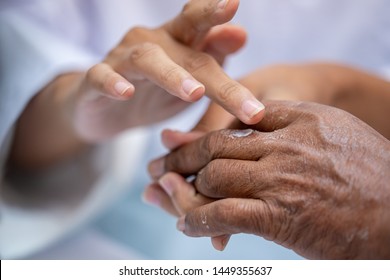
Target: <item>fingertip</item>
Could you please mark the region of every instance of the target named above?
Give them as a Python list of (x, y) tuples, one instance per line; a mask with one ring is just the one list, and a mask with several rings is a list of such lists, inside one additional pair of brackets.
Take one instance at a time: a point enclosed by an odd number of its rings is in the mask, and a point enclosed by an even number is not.
[(204, 87), (203, 85), (199, 87), (193, 91), (190, 95), (190, 101), (193, 102), (199, 101), (204, 95), (205, 93), (205, 85)]
[(249, 99), (243, 101), (241, 109), (243, 113), (242, 119), (241, 117), (240, 120), (247, 124), (255, 124), (261, 121), (265, 114), (265, 107), (263, 103), (262, 103), (256, 99)]
[(265, 110), (263, 110), (261, 111), (250, 119), (244, 120), (243, 121), (245, 124), (250, 125), (254, 125), (260, 122), (261, 122), (265, 115)]
[(115, 82), (113, 86), (112, 85), (113, 91), (108, 89), (108, 96), (112, 98), (120, 101), (124, 101), (128, 100), (132, 98), (135, 92), (135, 88), (134, 85), (127, 81), (122, 79), (118, 80), (120, 81)]
[(158, 192), (157, 194), (154, 187), (153, 189), (153, 184), (151, 184), (146, 187), (144, 192), (142, 193), (141, 198), (143, 202), (150, 205), (157, 206), (159, 207), (161, 205), (161, 201), (158, 195)]
[(107, 97), (118, 100), (128, 100), (134, 95), (135, 89), (134, 85), (131, 83), (118, 73), (113, 70), (111, 66), (105, 63), (100, 63), (95, 65), (88, 70), (86, 75), (86, 79), (92, 86), (96, 90), (101, 94)]
[(178, 230), (184, 233), (185, 231), (185, 216), (183, 216), (179, 218), (176, 225), (177, 230)]
[(222, 251), (223, 249), (220, 243), (220, 241), (218, 237), (211, 237), (211, 241), (212, 245), (214, 248), (215, 249), (219, 251)]
[(169, 129), (166, 129), (162, 131), (161, 135), (161, 139), (163, 146), (169, 150), (172, 150), (181, 145), (180, 136), (179, 139), (176, 135), (180, 132)]
[(205, 92), (205, 86), (196, 80), (187, 78), (182, 83), (182, 89), (184, 93), (183, 98), (183, 100), (191, 102), (193, 102), (197, 101), (201, 98), (202, 98)]
[(148, 171), (151, 177), (156, 180), (157, 179), (161, 177), (164, 173), (165, 171), (165, 167), (164, 158), (161, 158), (154, 160), (148, 164)]
[(220, 23), (224, 23), (231, 20), (237, 12), (239, 4), (239, 0), (219, 0), (217, 3), (216, 9), (214, 14), (222, 17), (217, 21)]
[(229, 241), (231, 235), (223, 235), (219, 236), (213, 237), (211, 239), (212, 244), (215, 249), (219, 251), (223, 251), (226, 247)]
[(133, 95), (135, 90), (134, 85), (126, 81), (119, 81), (115, 83), (114, 88), (117, 95), (124, 97), (128, 97)]
[(175, 188), (176, 188), (177, 182), (175, 177), (171, 175), (173, 173), (168, 173), (164, 175), (158, 181), (160, 185), (169, 196), (172, 196), (173, 193)]

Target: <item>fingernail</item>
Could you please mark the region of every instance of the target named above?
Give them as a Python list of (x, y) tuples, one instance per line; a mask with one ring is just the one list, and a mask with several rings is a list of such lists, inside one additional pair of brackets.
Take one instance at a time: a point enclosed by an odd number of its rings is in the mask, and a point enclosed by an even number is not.
[(165, 175), (167, 176), (163, 176), (159, 181), (159, 183), (161, 186), (169, 196), (172, 196), (174, 186), (174, 182), (172, 182), (171, 177), (170, 179), (169, 175)]
[(204, 86), (200, 83), (194, 80), (190, 79), (185, 79), (182, 83), (182, 88), (185, 93), (189, 96), (190, 96), (196, 91), (199, 89), (204, 88)]
[(129, 83), (125, 83), (127, 82), (119, 81), (121, 82), (117, 82), (114, 86), (115, 91), (120, 95), (123, 95), (130, 89), (134, 87)]
[(149, 172), (152, 177), (153, 178), (157, 178), (161, 177), (164, 173), (164, 161), (162, 158), (160, 159), (155, 160), (149, 164)]
[(260, 102), (257, 100), (245, 100), (242, 105), (242, 109), (245, 114), (251, 119), (252, 118), (260, 112), (265, 109), (264, 105)]
[(182, 232), (186, 231), (185, 230), (185, 216), (181, 217), (180, 217), (177, 222), (177, 230), (181, 231)]
[(216, 11), (224, 10), (227, 5), (227, 4), (229, 0), (219, 0), (217, 4), (217, 8)]

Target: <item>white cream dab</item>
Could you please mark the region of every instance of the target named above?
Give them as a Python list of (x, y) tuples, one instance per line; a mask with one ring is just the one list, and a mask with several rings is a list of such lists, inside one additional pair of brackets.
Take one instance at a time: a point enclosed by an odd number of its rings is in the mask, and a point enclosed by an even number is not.
[(252, 129), (246, 129), (244, 130), (236, 130), (232, 131), (229, 135), (229, 137), (234, 138), (239, 138), (246, 137), (252, 134), (255, 131)]

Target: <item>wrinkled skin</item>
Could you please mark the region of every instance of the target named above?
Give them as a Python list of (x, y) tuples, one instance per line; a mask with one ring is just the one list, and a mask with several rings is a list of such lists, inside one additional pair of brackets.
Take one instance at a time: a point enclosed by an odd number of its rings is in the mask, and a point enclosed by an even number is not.
[[(260, 236), (293, 250), (306, 258), (325, 259), (375, 259), (390, 258), (390, 142), (370, 127), (345, 111), (314, 103), (270, 101), (266, 103), (266, 116), (259, 124), (251, 126), (236, 122), (231, 128), (213, 132), (175, 150), (163, 158), (153, 162), (150, 168), (162, 167), (162, 173), (169, 172), (158, 181), (171, 200), (161, 203), (160, 207), (179, 216), (178, 228), (190, 236), (201, 236), (222, 237), (222, 247), (226, 245), (229, 235), (243, 232)], [(181, 177), (196, 174), (194, 184), (190, 184)]]

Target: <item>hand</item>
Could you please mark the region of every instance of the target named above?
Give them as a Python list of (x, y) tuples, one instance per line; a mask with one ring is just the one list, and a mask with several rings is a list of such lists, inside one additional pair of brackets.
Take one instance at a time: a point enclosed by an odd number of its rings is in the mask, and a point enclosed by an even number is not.
[[(364, 120), (389, 139), (389, 127), (386, 121), (388, 98), (389, 83), (367, 73), (341, 65), (325, 63), (309, 63), (311, 64), (277, 65), (258, 69), (238, 81), (249, 89), (260, 99), (314, 101), (320, 103), (334, 106), (346, 110)], [(185, 144), (195, 140), (209, 132), (220, 129), (227, 128), (234, 118), (233, 116), (214, 103), (209, 108), (198, 124), (191, 131), (187, 133), (165, 129), (162, 134), (162, 142), (168, 149), (172, 150)], [(154, 183), (147, 187), (144, 196), (146, 201), (154, 201), (157, 194), (161, 201), (165, 201), (165, 192), (158, 184)], [(217, 238), (212, 238), (213, 246), (220, 250), (227, 245), (228, 235)], [(161, 169), (158, 165), (150, 165), (149, 171), (153, 178), (159, 178)]]
[(239, 49), (245, 42), (245, 32), (240, 28), (228, 25), (216, 26), (230, 20), (234, 15), (238, 7), (238, 0), (230, 1), (203, 0), (189, 2), (180, 15), (158, 29), (134, 28), (127, 33), (120, 44), (109, 53), (104, 62), (95, 66), (88, 71), (75, 105), (74, 123), (79, 134), (84, 138), (91, 141), (99, 141), (131, 127), (153, 123), (174, 115), (188, 106), (188, 102), (199, 100), (207, 88), (207, 95), (246, 123), (257, 123), (262, 117), (263, 106), (247, 89), (226, 75), (215, 60), (222, 62), (225, 56)]
[(179, 16), (159, 28), (154, 29), (138, 28), (130, 30), (119, 44), (111, 51), (103, 62), (93, 67), (86, 73), (66, 73), (57, 77), (37, 93), (20, 116), (15, 132), (13, 148), (10, 154), (10, 162), (26, 169), (42, 169), (74, 156), (90, 145), (110, 138), (129, 128), (156, 122), (173, 115), (201, 97), (207, 88), (207, 95), (246, 123), (256, 123), (263, 117), (264, 106), (244, 87), (229, 78), (223, 71), (217, 62), (222, 63), (226, 55), (230, 54), (241, 48), (245, 41), (246, 33), (240, 28), (228, 25), (219, 25), (230, 20), (237, 10), (239, 1), (200, 0), (190, 2)]
[(162, 173), (172, 171), (185, 176), (197, 174), (192, 186), (177, 174), (169, 173), (160, 178), (160, 184), (166, 192), (166, 202), (160, 206), (169, 205), (175, 209), (184, 209), (185, 216), (178, 221), (178, 228), (190, 236), (219, 236), (244, 232), (258, 235), (291, 249), (305, 257), (334, 259), (345, 258), (390, 258), (389, 224), (390, 174), (390, 144), (388, 140), (360, 120), (341, 110), (312, 103), (269, 101), (265, 118), (256, 126), (234, 125), (232, 129), (216, 131), (176, 150), (151, 164), (162, 167)]

